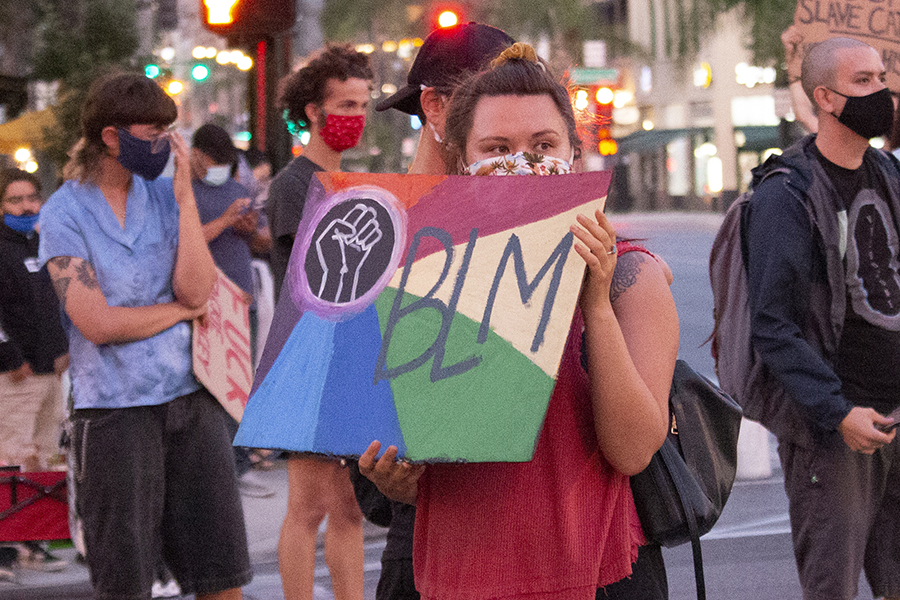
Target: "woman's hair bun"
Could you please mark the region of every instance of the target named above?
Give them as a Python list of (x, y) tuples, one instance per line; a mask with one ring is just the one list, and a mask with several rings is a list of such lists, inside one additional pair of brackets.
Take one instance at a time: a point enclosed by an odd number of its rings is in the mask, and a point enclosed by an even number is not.
[(524, 60), (535, 63), (540, 64), (536, 53), (534, 49), (531, 45), (521, 42), (517, 42), (503, 51), (499, 56), (492, 61), (490, 65), (492, 69), (499, 67), (512, 60)]

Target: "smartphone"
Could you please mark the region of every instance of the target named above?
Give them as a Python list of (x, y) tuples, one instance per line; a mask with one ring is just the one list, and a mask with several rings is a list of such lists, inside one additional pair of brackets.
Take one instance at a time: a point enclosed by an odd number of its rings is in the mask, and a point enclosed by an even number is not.
[(891, 425), (883, 426), (876, 426), (879, 430), (885, 433), (888, 433), (893, 430), (900, 426), (900, 408), (899, 407), (886, 416), (890, 418), (894, 419), (894, 421)]

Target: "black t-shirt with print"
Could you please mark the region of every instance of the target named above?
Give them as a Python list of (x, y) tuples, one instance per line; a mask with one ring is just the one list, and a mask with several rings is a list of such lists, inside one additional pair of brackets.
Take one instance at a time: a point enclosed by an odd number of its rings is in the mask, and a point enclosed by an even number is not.
[(855, 170), (842, 168), (827, 160), (816, 150), (819, 160), (837, 191), (845, 209), (847, 230), (845, 262), (847, 291), (847, 309), (835, 366), (836, 373), (841, 380), (845, 397), (855, 405), (873, 407), (884, 415), (900, 405), (900, 269), (900, 246), (895, 218), (887, 201), (888, 196), (882, 178), (874, 169), (864, 166)]

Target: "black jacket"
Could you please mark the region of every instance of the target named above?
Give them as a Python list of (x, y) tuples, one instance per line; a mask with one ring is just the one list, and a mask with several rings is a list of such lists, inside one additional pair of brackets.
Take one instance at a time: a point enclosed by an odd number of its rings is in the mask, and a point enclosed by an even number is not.
[[(846, 240), (846, 222), (842, 225), (838, 215), (842, 208), (838, 194), (814, 153), (815, 135), (810, 135), (754, 170), (754, 194), (751, 199), (746, 223), (749, 303), (751, 307), (751, 333), (753, 346), (788, 394), (772, 398), (772, 403), (793, 405), (790, 410), (772, 409), (770, 422), (764, 424), (780, 437), (801, 445), (809, 445), (824, 435), (833, 437), (839, 424), (853, 406), (842, 393), (842, 385), (833, 368), (844, 323), (846, 307), (845, 269), (840, 240)], [(888, 153), (869, 147), (864, 156), (864, 165), (870, 165), (881, 175), (893, 214), (900, 214), (900, 164)]]
[(54, 373), (54, 359), (67, 352), (68, 344), (61, 322), (59, 304), (46, 267), (38, 269), (38, 235), (33, 232), (26, 235), (11, 229), (0, 220), (0, 373), (15, 370), (26, 360), (36, 374)]

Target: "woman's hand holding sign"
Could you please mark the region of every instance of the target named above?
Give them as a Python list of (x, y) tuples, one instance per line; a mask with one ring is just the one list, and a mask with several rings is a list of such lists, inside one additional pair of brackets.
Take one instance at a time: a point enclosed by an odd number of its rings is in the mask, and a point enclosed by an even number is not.
[(371, 480), (384, 495), (394, 500), (415, 506), (418, 489), (418, 481), (425, 469), (425, 465), (416, 465), (396, 460), (397, 446), (390, 446), (376, 462), (376, 457), (381, 447), (381, 443), (374, 440), (360, 457), (358, 462), (360, 471), (364, 476)]

